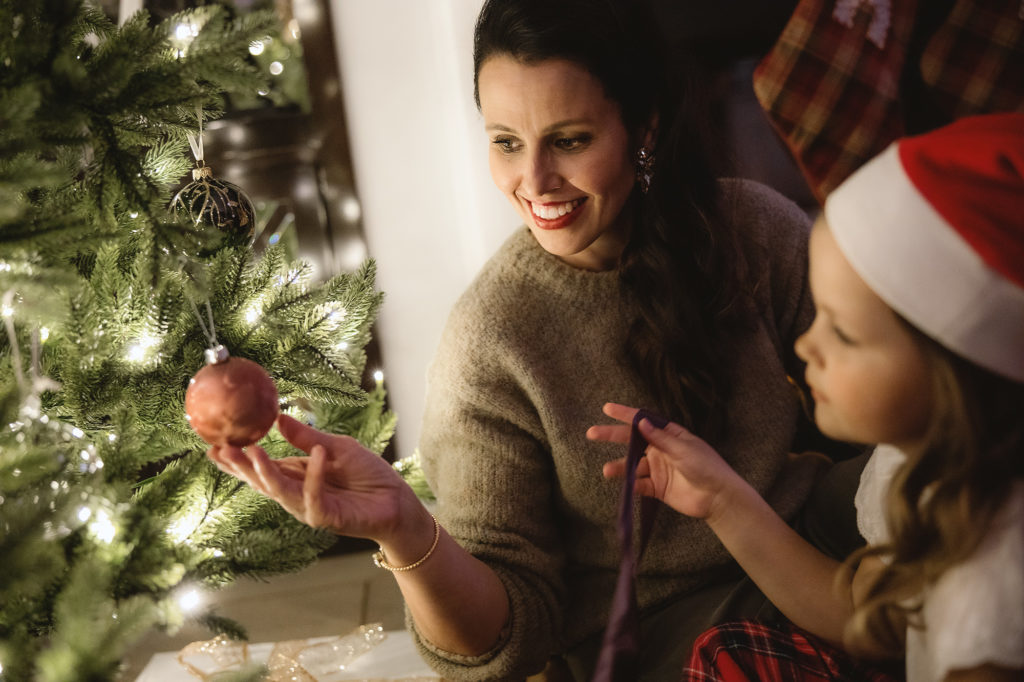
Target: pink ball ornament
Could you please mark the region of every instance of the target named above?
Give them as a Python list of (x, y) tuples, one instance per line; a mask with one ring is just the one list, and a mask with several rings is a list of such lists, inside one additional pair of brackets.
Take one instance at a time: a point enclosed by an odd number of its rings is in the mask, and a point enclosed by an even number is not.
[(239, 357), (228, 357), (227, 359), (204, 366), (191, 380), (185, 396), (185, 413), (192, 429), (208, 444), (221, 446), (228, 445), (243, 447), (255, 443), (269, 431), (279, 413), (278, 394), (272, 379), (258, 363)]

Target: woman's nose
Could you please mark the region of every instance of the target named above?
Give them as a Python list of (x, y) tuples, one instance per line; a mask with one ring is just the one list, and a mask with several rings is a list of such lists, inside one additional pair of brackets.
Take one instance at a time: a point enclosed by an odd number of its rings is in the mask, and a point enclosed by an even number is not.
[(560, 188), (563, 183), (556, 164), (547, 151), (540, 151), (529, 155), (525, 161), (525, 167), (523, 171), (521, 181), (523, 192), (528, 198), (539, 198)]

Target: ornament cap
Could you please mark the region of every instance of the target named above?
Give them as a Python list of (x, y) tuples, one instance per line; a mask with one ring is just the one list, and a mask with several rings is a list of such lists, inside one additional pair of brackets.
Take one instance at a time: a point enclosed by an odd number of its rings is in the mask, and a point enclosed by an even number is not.
[(192, 171), (192, 175), (194, 180), (199, 180), (203, 178), (212, 178), (212, 169), (208, 166), (204, 166), (195, 167)]
[(206, 363), (211, 365), (221, 363), (227, 361), (229, 357), (229, 352), (225, 346), (219, 344), (214, 347), (206, 349), (204, 354), (205, 356)]

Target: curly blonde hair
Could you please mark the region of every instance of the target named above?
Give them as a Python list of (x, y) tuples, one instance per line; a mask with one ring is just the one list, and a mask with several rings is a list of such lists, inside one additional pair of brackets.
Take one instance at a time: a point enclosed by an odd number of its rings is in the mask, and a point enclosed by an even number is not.
[(896, 471), (888, 490), (885, 515), (891, 541), (859, 550), (844, 563), (841, 575), (848, 579), (860, 561), (869, 556), (880, 556), (888, 562), (869, 587), (844, 630), (844, 645), (853, 652), (880, 658), (903, 656), (907, 627), (921, 627), (920, 614), (924, 590), (952, 567), (972, 555), (986, 534), (991, 521), (1010, 496), (1014, 482), (1024, 478), (1024, 385), (994, 374), (954, 354), (906, 323), (925, 355), (932, 370), (932, 411), (923, 446), (919, 452), (907, 453), (907, 461)]

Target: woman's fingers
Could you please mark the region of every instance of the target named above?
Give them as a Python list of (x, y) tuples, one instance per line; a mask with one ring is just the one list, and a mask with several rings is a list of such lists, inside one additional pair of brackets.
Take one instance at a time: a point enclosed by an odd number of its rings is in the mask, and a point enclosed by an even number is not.
[(248, 458), (242, 450), (234, 446), (215, 446), (208, 451), (208, 455), (222, 471), (238, 478), (251, 485), (253, 484), (254, 473)]
[(326, 450), (321, 444), (312, 445), (307, 471), (303, 484), (303, 503), (306, 514), (305, 522), (316, 528), (328, 526), (323, 501), (324, 477), (324, 463), (326, 456)]
[(254, 471), (254, 477), (257, 482), (252, 486), (269, 497), (275, 500), (290, 513), (300, 519), (304, 518), (304, 509), (300, 482), (287, 476), (280, 472), (274, 463), (260, 447), (250, 447), (249, 455)]
[(277, 419), (277, 429), (287, 441), (299, 449), (310, 454), (313, 446), (318, 445), (329, 448), (335, 437), (329, 434), (324, 433), (285, 414), (280, 414)]

